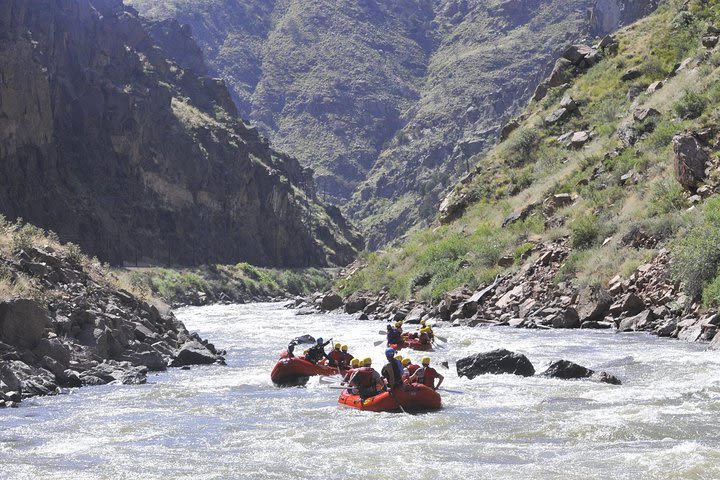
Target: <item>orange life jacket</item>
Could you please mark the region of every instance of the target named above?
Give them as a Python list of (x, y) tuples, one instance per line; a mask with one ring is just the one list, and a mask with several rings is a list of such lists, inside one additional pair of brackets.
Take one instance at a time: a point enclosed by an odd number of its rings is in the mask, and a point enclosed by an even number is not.
[(406, 368), (407, 368), (410, 375), (412, 376), (420, 367), (420, 365), (414, 364), (408, 364)]

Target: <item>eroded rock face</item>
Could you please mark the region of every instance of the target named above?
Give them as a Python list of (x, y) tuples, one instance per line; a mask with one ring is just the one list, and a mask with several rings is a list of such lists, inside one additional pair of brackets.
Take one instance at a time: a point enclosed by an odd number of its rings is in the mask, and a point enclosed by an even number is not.
[[(0, 211), (10, 218), (21, 217), (39, 226), (56, 231), (62, 239), (79, 243), (87, 252), (113, 264), (158, 263), (186, 264), (251, 262), (255, 264), (293, 267), (350, 263), (361, 241), (336, 208), (323, 206), (316, 196), (311, 172), (292, 158), (272, 150), (258, 132), (237, 118), (235, 106), (223, 81), (204, 76), (199, 49), (192, 50), (190, 32), (172, 21), (154, 26), (150, 36), (134, 11), (119, 0), (7, 0), (0, 9), (0, 173)], [(156, 45), (162, 41), (169, 54)]]
[(145, 383), (148, 371), (165, 370), (171, 362), (176, 365), (222, 363), (222, 357), (213, 346), (190, 332), (169, 312), (162, 313), (154, 306), (110, 285), (106, 280), (91, 275), (81, 266), (49, 247), (32, 248), (20, 252), (11, 258), (0, 255), (0, 263), (11, 278), (23, 273), (45, 287), (46, 303), (36, 299), (23, 299), (0, 303), (0, 395), (15, 391), (22, 397), (55, 394), (62, 388), (105, 384), (111, 382), (130, 384)]
[(698, 186), (706, 177), (705, 169), (709, 156), (704, 146), (696, 136), (691, 134), (681, 134), (674, 137), (672, 142), (674, 154), (674, 170), (676, 179), (685, 189), (694, 191)]
[(526, 356), (503, 349), (478, 354), (460, 359), (456, 362), (458, 376), (464, 376), (471, 379), (484, 374), (512, 374), (524, 376), (531, 376), (535, 374), (535, 370), (532, 364)]

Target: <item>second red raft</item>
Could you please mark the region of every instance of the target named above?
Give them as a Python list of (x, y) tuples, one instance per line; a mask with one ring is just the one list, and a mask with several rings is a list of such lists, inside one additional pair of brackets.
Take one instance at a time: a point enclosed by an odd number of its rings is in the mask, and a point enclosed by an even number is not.
[(325, 375), (335, 375), (339, 373), (337, 368), (326, 365), (319, 364), (315, 364), (301, 357), (285, 358), (279, 360), (271, 372), (271, 379), (275, 385), (288, 386), (304, 385), (308, 381), (310, 376)]
[(348, 390), (344, 390), (338, 399), (338, 403), (361, 410), (365, 410), (375, 412), (392, 412), (401, 411), (400, 407), (406, 411), (426, 411), (437, 410), (442, 407), (441, 397), (435, 390), (427, 386), (420, 384), (406, 384), (395, 388), (390, 392), (383, 392), (364, 400), (358, 395), (352, 394)]

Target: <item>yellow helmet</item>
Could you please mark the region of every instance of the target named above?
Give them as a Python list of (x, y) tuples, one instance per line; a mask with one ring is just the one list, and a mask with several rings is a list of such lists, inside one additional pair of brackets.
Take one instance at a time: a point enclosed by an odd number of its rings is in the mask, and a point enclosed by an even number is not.
[(421, 358), (421, 363), (424, 365), (429, 365), (430, 363), (430, 358), (426, 356)]
[(365, 357), (362, 362), (364, 366), (370, 366), (372, 363), (372, 359), (369, 357)]
[(420, 321), (420, 325), (425, 326), (426, 324), (426, 319), (425, 321), (424, 319)]
[(340, 349), (342, 345), (340, 343), (336, 343), (334, 346), (335, 349)]
[(398, 328), (402, 327), (403, 323), (404, 322), (399, 321), (395, 323), (395, 327)]
[(403, 359), (402, 355), (398, 354), (394, 356), (394, 360), (395, 359), (402, 361)]
[(404, 358), (402, 361), (402, 365), (405, 366), (409, 365), (411, 363), (411, 359), (409, 358)]
[(358, 358), (353, 358), (350, 363), (351, 366), (354, 367), (358, 367), (360, 362)]
[(348, 348), (348, 346), (346, 345), (342, 345), (341, 349), (343, 349), (341, 350), (347, 352)]
[(308, 354), (308, 350), (307, 349), (303, 351), (303, 355), (307, 355)]

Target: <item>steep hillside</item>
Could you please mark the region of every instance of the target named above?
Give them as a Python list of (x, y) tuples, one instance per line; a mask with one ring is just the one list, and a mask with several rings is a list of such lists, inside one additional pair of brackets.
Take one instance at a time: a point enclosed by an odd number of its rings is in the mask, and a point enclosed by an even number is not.
[(273, 150), (254, 128), (247, 127), (240, 119), (223, 81), (204, 76), (202, 53), (185, 29), (173, 21), (144, 27), (135, 11), (118, 0), (9, 0), (0, 9), (0, 211), (11, 218), (20, 217), (57, 232), (61, 239), (76, 242), (92, 255), (114, 264), (146, 262), (190, 265), (215, 262), (232, 263), (243, 260), (256, 264), (293, 267), (347, 263), (362, 244), (335, 207), (325, 207), (316, 197), (312, 173), (292, 158)]
[[(424, 299), (442, 308), (472, 299), (472, 313), (459, 311), (453, 319), (472, 318), (482, 321), (512, 321), (517, 326), (578, 326), (592, 316), (583, 317), (583, 307), (597, 308), (591, 321), (605, 320), (623, 330), (649, 330), (690, 340), (711, 339), (717, 330), (716, 317), (702, 317), (702, 309), (720, 306), (720, 199), (716, 194), (720, 189), (720, 8), (705, 1), (667, 1), (656, 13), (596, 45), (569, 48), (558, 62), (550, 79), (561, 77), (568, 81), (551, 88), (544, 99), (530, 104), (507, 139), (489, 152), (443, 204), (442, 225), (414, 234), (402, 247), (370, 255), (339, 284), (346, 294), (363, 290), (386, 291), (391, 297)], [(642, 318), (632, 316), (644, 310)]]
[(653, 10), (656, 1), (594, 0), (473, 0), (329, 1), (181, 0), (131, 0), (143, 14), (153, 18), (175, 18), (192, 26), (213, 69), (231, 84), (241, 111), (272, 141), (318, 171), (318, 187), (361, 223), (372, 248), (398, 237), (419, 221), (432, 219), (444, 190), (466, 170), (469, 157), (492, 146), (503, 119), (524, 105), (560, 50), (577, 39), (604, 34)]

